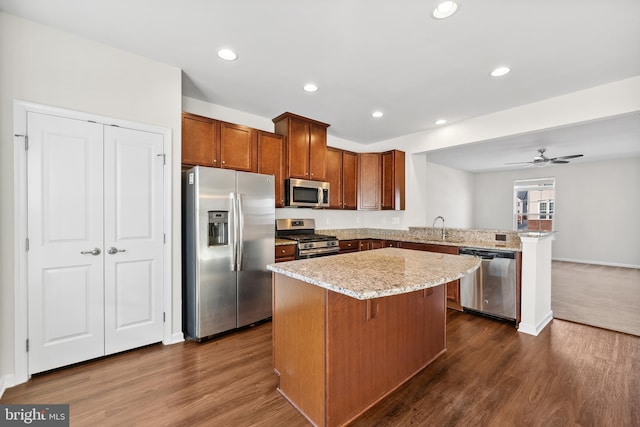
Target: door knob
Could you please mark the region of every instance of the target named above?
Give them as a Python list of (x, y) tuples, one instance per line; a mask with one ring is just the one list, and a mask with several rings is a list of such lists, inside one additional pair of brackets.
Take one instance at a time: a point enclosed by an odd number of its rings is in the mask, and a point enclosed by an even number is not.
[(95, 256), (99, 255), (101, 252), (102, 251), (98, 248), (94, 248), (94, 249), (86, 251), (82, 251), (79, 253), (84, 254), (89, 254)]
[(117, 253), (120, 252), (126, 252), (126, 249), (120, 249), (120, 250), (115, 247), (110, 247), (107, 252), (112, 255)]

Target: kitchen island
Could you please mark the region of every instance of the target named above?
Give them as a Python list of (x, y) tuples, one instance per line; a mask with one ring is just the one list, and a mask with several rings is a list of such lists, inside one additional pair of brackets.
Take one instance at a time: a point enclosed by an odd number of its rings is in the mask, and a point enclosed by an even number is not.
[(476, 270), (481, 262), (474, 258), (393, 248), (376, 250), (274, 264), (267, 266), (273, 273), (273, 322), (274, 368), (279, 378), (279, 392), (316, 426), (344, 426), (433, 361), (446, 350), (446, 293), (444, 284)]

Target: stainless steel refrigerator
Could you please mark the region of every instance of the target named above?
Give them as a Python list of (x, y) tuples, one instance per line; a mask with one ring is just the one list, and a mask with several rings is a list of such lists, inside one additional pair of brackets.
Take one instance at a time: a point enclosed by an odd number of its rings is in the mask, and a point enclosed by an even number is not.
[(245, 326), (270, 317), (272, 313), (271, 273), (266, 269), (266, 265), (274, 262), (275, 209), (274, 176), (198, 166), (183, 172), (183, 301), (185, 332), (188, 337), (198, 340), (220, 333)]

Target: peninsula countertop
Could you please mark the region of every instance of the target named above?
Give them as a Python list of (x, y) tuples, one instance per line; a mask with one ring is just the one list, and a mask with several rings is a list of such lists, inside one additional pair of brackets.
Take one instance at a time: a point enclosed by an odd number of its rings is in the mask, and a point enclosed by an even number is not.
[(412, 292), (436, 286), (456, 280), (476, 270), (481, 262), (478, 258), (394, 248), (384, 248), (375, 250), (271, 264), (266, 267), (274, 272), (361, 300), (370, 299)]

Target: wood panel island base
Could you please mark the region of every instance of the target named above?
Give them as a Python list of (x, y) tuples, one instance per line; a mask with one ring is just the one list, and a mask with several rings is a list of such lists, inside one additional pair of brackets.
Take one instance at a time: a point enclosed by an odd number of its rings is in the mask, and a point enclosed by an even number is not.
[(274, 368), (279, 378), (279, 391), (312, 423), (319, 426), (340, 426), (350, 422), (429, 364), (446, 350), (446, 283), (455, 280), (476, 269), (480, 262), (474, 258), (392, 248), (268, 265), (273, 272), (273, 322)]

